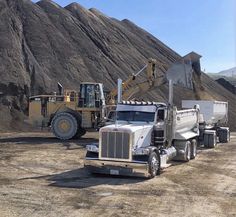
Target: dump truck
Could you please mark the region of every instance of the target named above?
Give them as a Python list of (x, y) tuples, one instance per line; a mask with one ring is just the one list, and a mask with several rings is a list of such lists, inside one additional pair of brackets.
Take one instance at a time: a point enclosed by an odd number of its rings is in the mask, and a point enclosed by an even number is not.
[(199, 144), (201, 144), (207, 148), (214, 148), (219, 140), (220, 143), (227, 143), (230, 139), (230, 131), (228, 126), (227, 128), (228, 118), (228, 102), (218, 101), (196, 100), (183, 100), (182, 103), (182, 107), (185, 108), (190, 108), (195, 105), (198, 104), (200, 108), (199, 131), (200, 129)]
[[(170, 81), (170, 86), (169, 103), (151, 102), (123, 101), (118, 103), (116, 111), (116, 123), (101, 128), (99, 132), (99, 143), (87, 145), (87, 151), (84, 165), (91, 173), (99, 173), (115, 175), (120, 175), (153, 177), (160, 173), (160, 170), (168, 166), (172, 160), (182, 161), (186, 162), (196, 157), (198, 144), (205, 144), (206, 147), (212, 147), (216, 142), (217, 136), (219, 136), (221, 142), (227, 142), (229, 138), (228, 128), (219, 127), (216, 123), (222, 122), (226, 123), (227, 117), (227, 103), (219, 102), (191, 101), (184, 101), (183, 104), (187, 109), (178, 110), (173, 104), (173, 94), (172, 85)], [(209, 111), (205, 110), (204, 106), (210, 105), (210, 102), (212, 106)], [(210, 122), (210, 119), (215, 121)]]

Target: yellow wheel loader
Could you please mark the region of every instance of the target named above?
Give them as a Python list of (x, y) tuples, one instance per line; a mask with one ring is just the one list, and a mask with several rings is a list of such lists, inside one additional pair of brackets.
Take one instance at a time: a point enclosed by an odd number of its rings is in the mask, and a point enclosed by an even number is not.
[[(95, 129), (105, 120), (109, 119), (109, 112), (113, 110), (114, 112), (118, 93), (116, 88), (109, 93), (105, 97), (103, 89), (103, 84), (99, 83), (85, 82), (81, 82), (79, 91), (71, 90), (67, 90), (63, 91), (63, 87), (59, 83), (59, 95), (55, 94), (51, 95), (39, 95), (30, 97), (29, 102), (29, 122), (35, 126), (42, 127), (50, 127), (54, 135), (59, 139), (66, 140), (80, 137), (86, 133), (86, 129)], [(147, 64), (137, 73), (130, 76), (122, 85), (123, 91), (122, 98), (125, 100), (129, 100), (137, 93), (144, 93), (149, 90), (162, 84), (165, 82), (165, 75), (160, 76), (157, 72), (157, 67), (167, 67), (166, 65), (153, 59), (149, 59)], [(138, 83), (135, 78), (143, 72), (147, 75)]]

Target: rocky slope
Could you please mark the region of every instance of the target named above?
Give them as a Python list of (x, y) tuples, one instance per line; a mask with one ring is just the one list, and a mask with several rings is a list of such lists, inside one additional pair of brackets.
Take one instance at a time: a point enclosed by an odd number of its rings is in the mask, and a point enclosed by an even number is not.
[(218, 78), (216, 81), (220, 84), (225, 88), (234, 94), (236, 94), (236, 78), (226, 77), (220, 77), (222, 78)]
[[(14, 123), (21, 122), (23, 118), (22, 114), (27, 112), (27, 98), (31, 95), (43, 93), (48, 93), (56, 90), (56, 84), (58, 80), (66, 87), (77, 89), (80, 81), (94, 81), (104, 83), (106, 89), (110, 89), (115, 86), (116, 79), (120, 77), (123, 79), (127, 78), (132, 72), (136, 71), (145, 64), (146, 59), (150, 57), (155, 58), (165, 63), (170, 64), (181, 58), (181, 56), (147, 32), (137, 26), (128, 20), (121, 21), (108, 17), (100, 12), (93, 8), (88, 10), (76, 3), (72, 3), (64, 8), (49, 0), (43, 0), (37, 3), (33, 3), (29, 0), (0, 0), (0, 73), (1, 77), (0, 84), (0, 131), (20, 127)], [(175, 102), (178, 104), (182, 98), (196, 98), (228, 100), (230, 103), (230, 114), (231, 120), (236, 121), (236, 117), (232, 110), (235, 110), (235, 96), (227, 91), (207, 76), (203, 75), (204, 79), (196, 78), (194, 92), (180, 87), (176, 87)], [(144, 97), (157, 100), (165, 100), (167, 95), (167, 86), (162, 87), (149, 93)]]

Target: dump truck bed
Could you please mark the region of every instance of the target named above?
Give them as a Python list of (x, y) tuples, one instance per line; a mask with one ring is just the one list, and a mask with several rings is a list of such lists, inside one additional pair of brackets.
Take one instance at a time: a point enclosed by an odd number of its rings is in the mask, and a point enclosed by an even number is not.
[(228, 120), (228, 104), (227, 102), (217, 101), (213, 101), (195, 100), (183, 100), (182, 103), (182, 107), (185, 108), (193, 108), (194, 105), (199, 105), (200, 107), (200, 113), (201, 113), (206, 124), (211, 125), (217, 123), (226, 123)]

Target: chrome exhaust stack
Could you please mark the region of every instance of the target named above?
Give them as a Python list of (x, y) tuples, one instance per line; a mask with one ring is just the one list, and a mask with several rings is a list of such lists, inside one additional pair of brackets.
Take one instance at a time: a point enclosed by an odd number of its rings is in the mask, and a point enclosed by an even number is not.
[(118, 93), (117, 98), (118, 96), (117, 100), (117, 104), (122, 102), (122, 80), (119, 78), (117, 82)]

